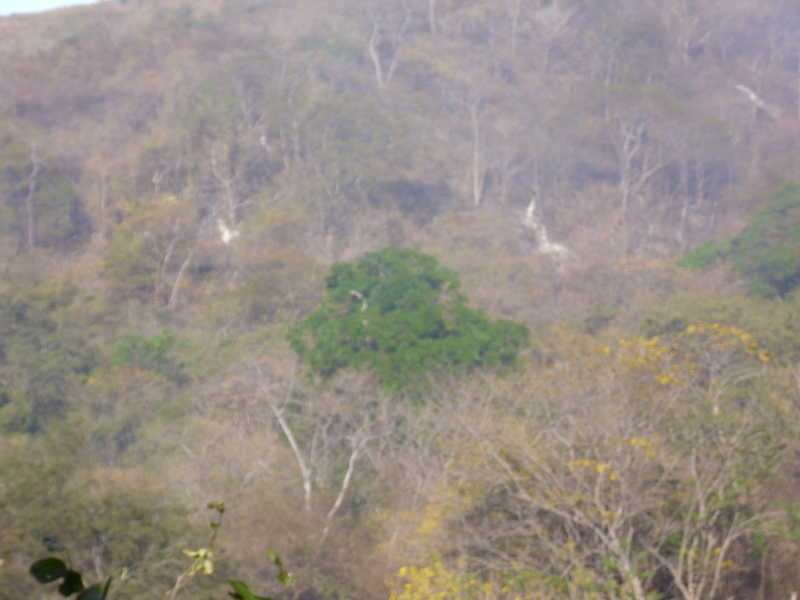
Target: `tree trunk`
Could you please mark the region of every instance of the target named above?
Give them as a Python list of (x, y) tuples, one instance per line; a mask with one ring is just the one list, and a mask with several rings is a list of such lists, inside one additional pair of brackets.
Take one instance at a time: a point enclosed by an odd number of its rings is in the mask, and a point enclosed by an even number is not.
[(480, 99), (469, 106), (471, 120), (473, 133), (473, 201), (475, 208), (479, 208), (481, 203), (484, 178), (481, 167), (481, 157), (480, 120), (479, 109)]
[[(304, 492), (304, 506), (307, 513), (311, 512), (312, 480), (313, 470), (309, 467), (304, 458), (303, 454), (291, 428), (283, 415), (283, 409), (278, 407), (272, 399), (271, 392), (266, 386), (262, 385), (262, 389), (268, 403), (291, 447), (296, 459), (301, 472), (302, 481)], [(257, 364), (253, 362), (259, 377), (263, 379), (262, 373)]]
[(101, 175), (100, 213), (100, 230), (99, 235), (101, 244), (105, 244), (106, 215), (107, 208), (106, 185), (106, 174), (104, 171)]
[(349, 460), (347, 470), (338, 495), (332, 507), (326, 517), (326, 523), (319, 542), (319, 547), (323, 544), (329, 534), (331, 522), (341, 505), (348, 489), (354, 472), (356, 462), (363, 447), (371, 438), (368, 437), (363, 439), (354, 447)]
[(177, 305), (179, 289), (186, 272), (191, 263), (195, 249), (195, 246), (193, 245), (187, 257), (181, 266), (172, 289), (167, 308), (173, 308)]
[(687, 233), (686, 229), (690, 199), (688, 183), (688, 166), (686, 158), (680, 158), (679, 162), (681, 183), (682, 201), (679, 224), (676, 233), (676, 239), (679, 245), (680, 256), (684, 255), (688, 245)]
[(383, 89), (385, 85), (383, 78), (382, 68), (380, 58), (377, 47), (377, 45), (380, 39), (380, 25), (379, 21), (376, 17), (373, 23), (373, 32), (369, 41), (369, 48), (370, 54), (375, 70), (379, 89)]
[(211, 164), (213, 174), (223, 187), (225, 197), (225, 201), (227, 205), (228, 218), (231, 228), (235, 228), (238, 222), (238, 217), (237, 212), (239, 203), (236, 197), (236, 193), (234, 185), (237, 174), (230, 164), (228, 156), (229, 146), (226, 145), (219, 161), (212, 150)]
[(29, 177), (29, 188), (25, 203), (26, 207), (27, 225), (27, 246), (28, 252), (32, 252), (35, 242), (35, 227), (33, 209), (33, 195), (36, 190), (36, 178), (41, 170), (41, 162), (33, 149), (31, 155), (32, 167), (32, 171)]

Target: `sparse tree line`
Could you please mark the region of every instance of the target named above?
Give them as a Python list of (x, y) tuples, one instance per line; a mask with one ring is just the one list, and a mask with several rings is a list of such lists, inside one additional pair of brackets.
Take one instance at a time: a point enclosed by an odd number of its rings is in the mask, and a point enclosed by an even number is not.
[[(217, 270), (230, 282), (251, 275), (233, 250), (243, 222), (265, 227), (280, 213), (302, 210), (302, 229), (290, 241), (314, 257), (344, 259), (398, 241), (405, 220), (425, 221), (444, 211), (492, 206), (519, 213), (533, 196), (561, 237), (569, 238), (580, 221), (573, 208), (600, 201), (610, 218), (603, 225), (624, 254), (682, 254), (714, 234), (734, 186), (760, 184), (771, 167), (790, 156), (797, 119), (797, 46), (791, 34), (800, 18), (793, 5), (676, 0), (663, 6), (650, 3), (519, 0), (480, 2), (373, 0), (348, 7), (326, 33), (283, 38), (277, 33), (262, 39), (239, 24), (244, 6), (214, 20), (211, 9), (162, 7), (150, 31), (133, 29), (111, 41), (93, 29), (48, 54), (20, 61), (1, 83), (17, 101), (18, 119), (6, 110), (12, 133), (6, 142), (14, 168), (5, 174), (12, 189), (6, 231), (21, 246), (86, 243), (91, 229), (110, 244), (108, 273), (137, 284), (116, 283), (120, 293), (143, 293), (174, 309), (191, 274)], [(98, 92), (90, 102), (105, 107), (109, 126), (93, 149), (79, 149), (63, 139), (54, 150), (43, 127), (82, 118), (87, 98), (58, 77), (41, 95), (18, 79), (60, 67), (68, 74), (102, 55), (104, 63), (82, 86), (90, 91), (112, 69), (151, 56), (154, 68), (174, 71), (170, 84), (153, 81), (124, 102)], [(80, 202), (47, 200), (48, 175), (64, 153), (81, 153)], [(145, 2), (140, 7), (108, 7), (94, 26), (106, 31), (117, 10), (132, 20), (154, 10)], [(170, 67), (166, 58), (182, 48), (204, 48), (208, 49), (179, 68)], [(227, 55), (210, 51), (225, 35), (237, 41)], [(364, 239), (369, 230), (379, 230), (380, 244)], [(248, 13), (263, 18), (271, 11), (265, 5)], [(59, 233), (46, 229), (48, 220), (59, 223)], [(183, 33), (166, 43), (172, 27)], [(132, 152), (115, 153), (121, 143)], [(124, 260), (114, 252), (138, 257)]]

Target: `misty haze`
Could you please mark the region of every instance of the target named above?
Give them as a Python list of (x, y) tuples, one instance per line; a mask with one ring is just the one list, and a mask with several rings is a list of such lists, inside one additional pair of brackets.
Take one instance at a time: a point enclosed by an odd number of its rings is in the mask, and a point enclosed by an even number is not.
[(781, 0), (111, 0), (47, 12), (0, 17), (0, 600), (266, 600), (798, 600), (800, 579), (800, 2)]

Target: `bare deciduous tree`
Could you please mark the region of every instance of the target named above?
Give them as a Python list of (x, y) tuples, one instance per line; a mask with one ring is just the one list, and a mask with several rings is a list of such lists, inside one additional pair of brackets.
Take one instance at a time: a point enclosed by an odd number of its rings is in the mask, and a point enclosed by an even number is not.
[(651, 177), (666, 165), (667, 161), (660, 157), (653, 157), (652, 145), (648, 143), (646, 135), (648, 126), (653, 119), (648, 113), (638, 110), (628, 113), (617, 113), (615, 117), (618, 127), (614, 148), (618, 157), (619, 173), (619, 182), (618, 186), (621, 194), (621, 216), (623, 232), (623, 253), (628, 251), (630, 235), (629, 213), (631, 201), (637, 197)]
[[(370, 3), (370, 9), (372, 24), (372, 32), (368, 44), (370, 55), (375, 71), (379, 89), (384, 89), (390, 82), (398, 65), (406, 40), (407, 34), (412, 22), (413, 13), (409, 5), (403, 1), (399, 11), (396, 7), (382, 8), (375, 10)], [(388, 69), (384, 72), (382, 56), (383, 41), (391, 48), (387, 51), (391, 54)], [(433, 13), (433, 3), (430, 4), (431, 16)], [(390, 35), (388, 39), (385, 38), (387, 30)]]
[[(335, 517), (341, 509), (363, 456), (370, 455), (369, 446), (379, 447), (393, 419), (387, 418), (387, 398), (377, 397), (369, 388), (363, 374), (345, 374), (336, 389), (303, 390), (295, 382), (276, 380), (270, 376), (267, 365), (250, 358), (256, 376), (254, 382), (257, 390), (289, 443), (300, 473), (305, 511), (310, 515), (315, 505), (315, 490), (333, 490), (333, 499), (326, 509), (318, 544), (322, 545), (328, 537)], [(347, 465), (340, 481), (334, 474), (341, 465)]]
[(536, 391), (509, 398), (507, 390), (495, 391), (491, 384), (478, 390), (459, 388), (437, 400), (439, 412), (447, 415), (436, 434), (437, 444), (429, 464), (440, 465), (439, 486), (427, 486), (428, 506), (411, 539), (399, 532), (393, 537), (432, 551), (443, 547), (459, 556), (468, 572), (512, 572), (522, 565), (544, 575), (563, 577), (574, 572), (597, 583), (616, 579), (620, 595), (646, 600), (656, 571), (668, 572), (683, 600), (711, 600), (720, 589), (734, 544), (775, 516), (757, 503), (754, 496), (783, 456), (783, 445), (769, 434), (776, 420), (764, 398), (752, 397), (744, 408), (730, 399), (718, 411), (717, 385), (747, 393), (747, 382), (759, 363), (749, 337), (736, 329), (699, 325), (688, 329), (675, 345), (640, 339), (625, 342), (617, 349), (582, 350), (529, 384)]

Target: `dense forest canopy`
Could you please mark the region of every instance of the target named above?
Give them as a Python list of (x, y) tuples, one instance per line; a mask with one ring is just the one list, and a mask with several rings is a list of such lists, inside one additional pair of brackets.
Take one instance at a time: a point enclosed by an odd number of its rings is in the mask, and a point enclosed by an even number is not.
[[(88, 588), (113, 578), (108, 598), (213, 597), (234, 594), (309, 599), (524, 598), (709, 600), (789, 598), (800, 589), (797, 456), (800, 395), (800, 185), (800, 4), (782, 0), (108, 0), (95, 4), (0, 20), (0, 600), (79, 594), (74, 571)], [(27, 572), (33, 562), (63, 543), (39, 579), (54, 579), (45, 589)]]

